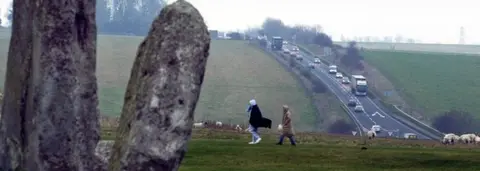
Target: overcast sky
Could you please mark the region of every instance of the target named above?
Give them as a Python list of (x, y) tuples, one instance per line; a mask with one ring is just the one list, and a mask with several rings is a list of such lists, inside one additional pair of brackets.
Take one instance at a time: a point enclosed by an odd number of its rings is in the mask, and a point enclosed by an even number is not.
[(200, 10), (210, 29), (227, 30), (243, 29), (260, 25), (267, 16), (281, 19), (287, 24), (318, 24), (322, 26), (327, 34), (331, 34), (334, 39), (339, 39), (342, 33), (345, 37), (362, 36), (394, 36), (398, 34), (427, 42), (459, 43), (460, 27), (465, 26), (466, 43), (480, 43), (480, 1), (469, 0), (348, 0), (187, 0)]

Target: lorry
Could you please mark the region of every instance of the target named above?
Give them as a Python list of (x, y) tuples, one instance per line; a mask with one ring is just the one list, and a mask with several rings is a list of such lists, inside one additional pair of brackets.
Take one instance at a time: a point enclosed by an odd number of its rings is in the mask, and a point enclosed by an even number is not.
[(328, 70), (330, 74), (336, 74), (337, 72), (337, 66), (335, 65), (330, 65), (329, 68), (329, 70)]
[(366, 78), (362, 75), (354, 75), (350, 76), (352, 77), (351, 91), (354, 95), (359, 96), (366, 96), (367, 94), (367, 82)]
[(271, 49), (274, 51), (279, 51), (283, 49), (283, 42), (284, 42), (282, 37), (276, 36), (274, 37), (272, 37)]

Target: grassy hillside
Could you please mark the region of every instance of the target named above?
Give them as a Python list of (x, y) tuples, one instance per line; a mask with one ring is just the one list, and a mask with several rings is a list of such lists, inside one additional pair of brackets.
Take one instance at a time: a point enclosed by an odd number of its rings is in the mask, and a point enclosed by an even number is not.
[[(426, 44), (404, 43), (394, 43), (372, 42), (357, 42), (357, 46), (366, 48), (367, 49), (388, 50), (392, 50), (392, 46), (396, 51), (411, 51), (434, 52), (453, 53), (468, 54), (480, 54), (480, 45), (471, 45), (449, 44)], [(335, 43), (343, 46), (347, 46), (349, 44), (346, 42), (335, 42)]]
[[(225, 122), (242, 123), (246, 121), (245, 107), (251, 98), (256, 98), (264, 114), (276, 123), (280, 122), (282, 110), (281, 105), (288, 104), (295, 113), (295, 121), (299, 130), (312, 130), (315, 119), (315, 113), (311, 101), (306, 95), (304, 90), (297, 82), (292, 75), (284, 70), (275, 60), (258, 50), (240, 41), (228, 41), (214, 40), (211, 45), (210, 54), (203, 88), (194, 119), (199, 120), (209, 119), (214, 120), (220, 120)], [(142, 37), (124, 36), (116, 36), (98, 35), (97, 73), (99, 88), (100, 109), (102, 114), (114, 116), (120, 114), (125, 88), (129, 78), (132, 65), (138, 46), (143, 39)], [(4, 82), (5, 71), (9, 40), (9, 30), (0, 30), (0, 81)]]
[(365, 51), (364, 55), (367, 62), (374, 65), (385, 74), (406, 97), (410, 104), (416, 104), (424, 109), (426, 116), (433, 116), (453, 108), (465, 110), (480, 117), (480, 102), (478, 99), (480, 92), (478, 88), (480, 84), (480, 77), (478, 77), (478, 71), (480, 71), (480, 58), (477, 56), (461, 55), (438, 53), (393, 52), (383, 51)]
[(210, 171), (214, 170), (247, 171), (251, 170), (260, 171), (318, 171), (322, 170), (351, 171), (398, 171), (402, 170), (417, 171), (445, 171), (468, 170), (480, 170), (478, 154), (479, 149), (474, 147), (468, 147), (464, 145), (446, 146), (434, 141), (382, 139), (376, 139), (368, 142), (367, 150), (361, 150), (359, 137), (318, 134), (297, 134), (298, 143), (297, 147), (291, 147), (287, 140), (283, 146), (273, 145), (277, 142), (276, 135), (263, 135), (263, 141), (253, 146), (246, 143), (250, 140), (249, 134), (245, 134), (214, 130), (194, 130), (192, 139), (189, 144), (188, 151), (181, 166), (179, 171)]
[(307, 97), (304, 90), (294, 78), (293, 76), (282, 68), (279, 63), (258, 49), (248, 45), (243, 41), (217, 40), (212, 42), (209, 61), (207, 67), (206, 75), (195, 117), (198, 119), (209, 119), (213, 118), (225, 121), (242, 122), (246, 122), (246, 115), (245, 111), (248, 101), (252, 98), (256, 99), (263, 113), (277, 123), (281, 121), (282, 110), (281, 106), (284, 104), (291, 106), (296, 116), (295, 121), (299, 129), (306, 130), (311, 130), (315, 120), (315, 113), (311, 102)]

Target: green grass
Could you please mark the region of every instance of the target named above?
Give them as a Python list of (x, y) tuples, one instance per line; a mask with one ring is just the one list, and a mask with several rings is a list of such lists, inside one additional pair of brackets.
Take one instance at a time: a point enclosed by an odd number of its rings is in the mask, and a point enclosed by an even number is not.
[(241, 171), (248, 171), (252, 170), (259, 171), (310, 171), (328, 170), (347, 171), (398, 171), (402, 170), (417, 171), (430, 171), (465, 170), (480, 170), (478, 154), (479, 149), (462, 146), (446, 147), (437, 142), (427, 141), (385, 139), (381, 138), (370, 141), (367, 150), (360, 150), (358, 137), (320, 134), (298, 134), (299, 143), (298, 147), (291, 147), (287, 142), (282, 146), (276, 146), (276, 135), (263, 135), (263, 141), (256, 145), (247, 145), (250, 138), (248, 134), (232, 133), (215, 130), (206, 130), (202, 131), (196, 130), (193, 134), (193, 138), (189, 144), (188, 151), (181, 166), (179, 171), (214, 171), (218, 170)]
[(196, 120), (207, 120), (216, 119), (228, 122), (241, 123), (246, 122), (246, 117), (245, 109), (248, 102), (251, 98), (255, 98), (261, 108), (263, 114), (271, 119), (276, 123), (279, 123), (282, 115), (282, 105), (286, 104), (290, 106), (295, 116), (294, 121), (298, 126), (298, 130), (312, 130), (315, 119), (315, 112), (310, 99), (306, 96), (305, 91), (295, 79), (292, 74), (288, 73), (277, 61), (268, 56), (260, 50), (249, 45), (243, 41), (218, 40), (212, 41), (209, 60), (207, 66), (206, 74), (195, 116)]
[[(242, 41), (231, 41), (213, 40), (211, 44), (210, 55), (207, 66), (206, 74), (200, 98), (195, 115), (195, 120), (218, 120), (240, 124), (248, 120), (244, 109), (251, 98), (256, 98), (265, 116), (269, 117), (276, 123), (280, 122), (282, 111), (282, 105), (286, 104), (290, 106), (295, 115), (295, 122), (300, 130), (313, 130), (316, 118), (314, 108), (305, 91), (293, 76), (282, 68), (279, 63), (259, 50), (248, 45)], [(135, 56), (139, 45), (144, 37), (99, 35), (98, 39), (97, 60), (97, 76), (99, 88), (99, 96), (100, 110), (103, 115), (118, 116), (121, 112), (126, 85), (128, 81)], [(4, 80), (8, 49), (10, 30), (6, 29), (0, 29), (0, 73), (0, 82)]]
[(378, 51), (365, 51), (363, 54), (367, 62), (374, 65), (392, 81), (397, 89), (404, 94), (409, 104), (415, 104), (423, 109), (425, 116), (434, 116), (453, 108), (467, 111), (479, 117), (480, 109), (480, 101), (477, 100), (480, 95), (478, 88), (480, 85), (480, 77), (478, 77), (478, 71), (480, 71), (480, 59), (478, 56), (440, 53), (400, 52)]

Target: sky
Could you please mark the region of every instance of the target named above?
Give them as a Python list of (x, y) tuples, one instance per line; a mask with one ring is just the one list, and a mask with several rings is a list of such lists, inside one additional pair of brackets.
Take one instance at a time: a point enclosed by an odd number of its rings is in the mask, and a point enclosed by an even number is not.
[[(480, 1), (472, 0), (368, 0), (187, 0), (195, 6), (201, 13), (210, 29), (225, 31), (235, 31), (260, 26), (266, 17), (282, 19), (288, 25), (302, 24), (313, 25), (321, 25), (325, 33), (331, 35), (334, 40), (339, 40), (342, 35), (348, 38), (364, 36), (373, 36), (378, 37), (402, 35), (403, 37), (416, 39), (426, 43), (458, 43), (460, 36), (460, 27), (464, 27), (466, 44), (480, 44), (480, 9)], [(12, 0), (0, 0), (0, 20), (8, 16), (7, 10), (11, 5)], [(3, 26), (11, 23), (2, 22)], [(174, 0), (166, 0), (171, 2)]]
[(265, 18), (270, 17), (281, 19), (288, 25), (300, 24), (321, 25), (326, 33), (332, 36), (334, 40), (339, 40), (342, 34), (346, 37), (363, 36), (375, 36), (379, 37), (401, 35), (409, 38), (418, 39), (425, 43), (458, 43), (460, 36), (460, 27), (464, 26), (465, 34), (465, 42), (480, 44), (480, 9), (480, 1), (470, 0), (358, 0), (187, 0), (195, 6), (201, 13), (210, 29), (216, 29), (224, 31), (232, 31), (261, 25)]

